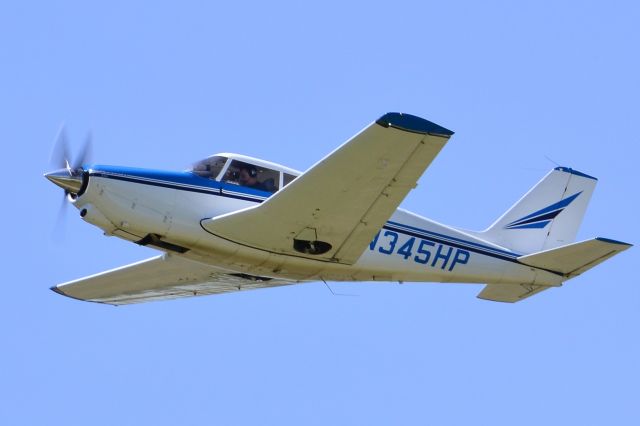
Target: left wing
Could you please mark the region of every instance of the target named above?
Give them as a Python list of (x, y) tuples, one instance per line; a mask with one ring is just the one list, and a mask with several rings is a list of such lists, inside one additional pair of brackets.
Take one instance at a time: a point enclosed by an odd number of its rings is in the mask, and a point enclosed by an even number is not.
[(198, 262), (167, 254), (55, 286), (51, 288), (55, 292), (75, 299), (117, 305), (139, 303), (143, 302), (222, 293), (294, 284), (296, 281), (253, 276), (226, 271)]
[(378, 231), (389, 218), (448, 140), (453, 132), (426, 120), (406, 114), (388, 113), (370, 125), (297, 178), (286, 187), (258, 206), (201, 221), (202, 228), (217, 236), (247, 246), (275, 253), (292, 255), (346, 264), (354, 264)]

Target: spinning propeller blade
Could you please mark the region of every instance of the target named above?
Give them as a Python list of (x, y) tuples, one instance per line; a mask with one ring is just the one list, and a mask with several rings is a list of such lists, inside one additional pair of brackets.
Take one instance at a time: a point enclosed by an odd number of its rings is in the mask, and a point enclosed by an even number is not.
[(92, 134), (88, 133), (84, 143), (75, 161), (71, 159), (69, 146), (66, 129), (64, 125), (62, 125), (56, 137), (50, 160), (51, 165), (58, 169), (44, 174), (46, 178), (64, 190), (63, 202), (59, 210), (57, 223), (60, 225), (66, 207), (68, 194), (74, 196), (78, 194), (82, 188), (84, 177), (84, 172), (83, 165), (90, 161), (92, 150)]

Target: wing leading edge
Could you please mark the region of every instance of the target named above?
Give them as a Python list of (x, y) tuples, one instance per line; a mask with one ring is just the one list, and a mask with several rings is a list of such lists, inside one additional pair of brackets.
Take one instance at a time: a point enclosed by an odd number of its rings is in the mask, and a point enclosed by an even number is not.
[(248, 246), (276, 253), (300, 256), (321, 260), (350, 264), (354, 264), (378, 231), (389, 218), (454, 132), (421, 118), (406, 114), (388, 113), (364, 129), (309, 169), (286, 187), (259, 206), (201, 221), (203, 228), (216, 236)]

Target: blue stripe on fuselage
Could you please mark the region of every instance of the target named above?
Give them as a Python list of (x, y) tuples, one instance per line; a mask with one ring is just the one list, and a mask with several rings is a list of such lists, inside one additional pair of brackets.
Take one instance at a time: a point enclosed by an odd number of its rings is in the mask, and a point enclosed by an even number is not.
[[(411, 236), (420, 238), (448, 246), (459, 248), (503, 260), (517, 262), (518, 254), (495, 249), (472, 242), (421, 229), (405, 225), (397, 224), (401, 226), (389, 225), (395, 222), (390, 221), (382, 227), (385, 229)], [(408, 231), (406, 228), (414, 229)]]
[(210, 179), (201, 177), (188, 171), (178, 172), (172, 172), (157, 170), (96, 165), (90, 167), (90, 176), (102, 177), (112, 179), (132, 182), (181, 190), (222, 196), (250, 201), (256, 201), (261, 202), (273, 194), (269, 192), (227, 183), (220, 182)]
[[(207, 194), (261, 203), (269, 197), (271, 193), (237, 185), (224, 183), (198, 176), (188, 171), (180, 172), (170, 172), (166, 171), (112, 166), (95, 165), (89, 167), (91, 176), (100, 177), (180, 190)], [(454, 247), (460, 248), (498, 259), (519, 263), (517, 259), (520, 254), (488, 246), (482, 244), (392, 221), (388, 221), (382, 228), (409, 236), (413, 236)]]
[(398, 222), (388, 221), (387, 225), (403, 227), (413, 231), (424, 233), (431, 236), (445, 238), (460, 243), (469, 245), (474, 246), (479, 249), (488, 250), (501, 254), (508, 256), (519, 256), (519, 254), (512, 252), (492, 247), (477, 243), (438, 233), (420, 228), (415, 227), (399, 223)]

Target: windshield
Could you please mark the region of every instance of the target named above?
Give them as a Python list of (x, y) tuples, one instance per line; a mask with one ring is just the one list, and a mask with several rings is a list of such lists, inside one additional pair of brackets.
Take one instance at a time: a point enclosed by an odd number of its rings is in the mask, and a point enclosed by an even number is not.
[(216, 179), (220, 173), (226, 162), (228, 158), (221, 156), (212, 156), (198, 162), (194, 164), (191, 170), (194, 174), (205, 178)]

